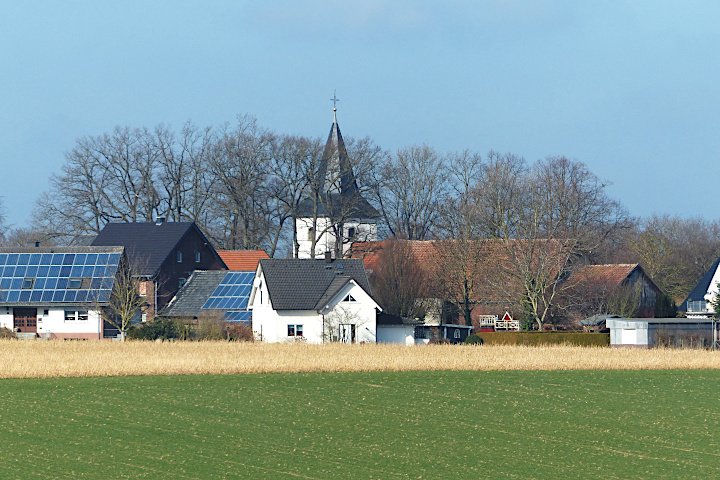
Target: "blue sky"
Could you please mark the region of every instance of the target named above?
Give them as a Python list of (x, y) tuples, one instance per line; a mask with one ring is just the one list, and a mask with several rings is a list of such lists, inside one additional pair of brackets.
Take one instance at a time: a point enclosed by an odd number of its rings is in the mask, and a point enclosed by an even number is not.
[(720, 2), (498, 0), (476, 1), (200, 1), (0, 1), (0, 189), (8, 223), (21, 228), (28, 220), (35, 200), (48, 188), (47, 177), (59, 170), (77, 138), (111, 131), (115, 125), (152, 127), (163, 122), (179, 129), (188, 119), (199, 125), (220, 125), (243, 113), (254, 114), (262, 125), (281, 133), (326, 137), (332, 120), (331, 97), (337, 88), (339, 121), (344, 136), (369, 137), (388, 150), (425, 143), (445, 152), (463, 150), (512, 152), (531, 161), (557, 154), (585, 162), (596, 174), (612, 183), (609, 192), (637, 216), (664, 213), (717, 219), (720, 215), (711, 194), (720, 180), (720, 30)]

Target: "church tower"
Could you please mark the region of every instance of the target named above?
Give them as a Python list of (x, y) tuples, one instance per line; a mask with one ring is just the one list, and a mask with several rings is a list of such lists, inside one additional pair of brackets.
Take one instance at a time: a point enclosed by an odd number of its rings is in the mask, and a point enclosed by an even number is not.
[(380, 217), (379, 213), (361, 194), (338, 124), (336, 103), (338, 99), (333, 96), (333, 121), (316, 177), (313, 182), (313, 194), (303, 199), (298, 209), (297, 232), (299, 258), (320, 258), (328, 251), (333, 258), (341, 258), (355, 241), (377, 241), (377, 221)]

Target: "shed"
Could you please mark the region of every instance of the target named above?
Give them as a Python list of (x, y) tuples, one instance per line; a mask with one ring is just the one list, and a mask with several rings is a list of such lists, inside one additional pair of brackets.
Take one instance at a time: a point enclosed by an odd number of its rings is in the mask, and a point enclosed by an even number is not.
[[(713, 328), (717, 329), (716, 324), (712, 319), (678, 318), (607, 318), (606, 323), (610, 331), (610, 346), (615, 347), (630, 347), (649, 348), (655, 346), (681, 347), (686, 346), (711, 346), (713, 338)], [(717, 330), (714, 336), (717, 340)]]
[(382, 312), (377, 314), (377, 343), (390, 343), (410, 345), (415, 345), (415, 327), (424, 324), (420, 321)]

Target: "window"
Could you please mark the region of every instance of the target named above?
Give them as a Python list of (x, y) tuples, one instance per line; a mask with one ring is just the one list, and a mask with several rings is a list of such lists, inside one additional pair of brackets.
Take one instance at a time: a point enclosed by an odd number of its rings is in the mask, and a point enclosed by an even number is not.
[(91, 285), (91, 278), (69, 278), (67, 285), (67, 289), (89, 289)]
[(308, 230), (307, 240), (309, 241), (313, 241), (315, 238), (315, 231), (313, 227), (309, 227)]
[(200, 251), (195, 251), (195, 263), (200, 263), (201, 261), (201, 255)]
[(357, 301), (352, 295), (348, 294), (343, 301), (344, 302), (355, 302)]
[(88, 310), (65, 310), (65, 322), (74, 321), (88, 321)]
[(24, 278), (22, 286), (22, 289), (32, 289), (34, 284), (35, 280), (34, 278)]
[(455, 339), (459, 339), (461, 338), (461, 334), (459, 329), (455, 329), (454, 332), (454, 337)]
[(186, 281), (186, 279), (181, 277), (180, 279), (179, 277), (179, 288), (181, 288), (185, 285)]
[(339, 341), (345, 343), (356, 343), (356, 324), (339, 324)]
[(303, 325), (288, 325), (288, 336), (291, 337), (302, 337), (303, 335)]
[(182, 263), (183, 259), (182, 252), (178, 250), (176, 255), (177, 259), (177, 263)]
[(350, 227), (348, 230), (348, 239), (350, 240), (354, 240), (356, 236), (356, 230), (354, 227)]

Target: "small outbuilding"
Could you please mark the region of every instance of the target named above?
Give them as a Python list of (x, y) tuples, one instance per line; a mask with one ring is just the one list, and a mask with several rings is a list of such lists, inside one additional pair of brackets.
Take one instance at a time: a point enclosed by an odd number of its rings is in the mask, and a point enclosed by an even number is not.
[(669, 318), (621, 318), (607, 318), (606, 323), (610, 333), (610, 346), (615, 347), (624, 347), (647, 348), (657, 346), (680, 347), (711, 347), (713, 339), (717, 339), (717, 323), (711, 319)]
[(420, 321), (382, 312), (377, 314), (377, 343), (389, 343), (411, 345), (416, 344), (415, 335), (416, 327), (424, 324)]

